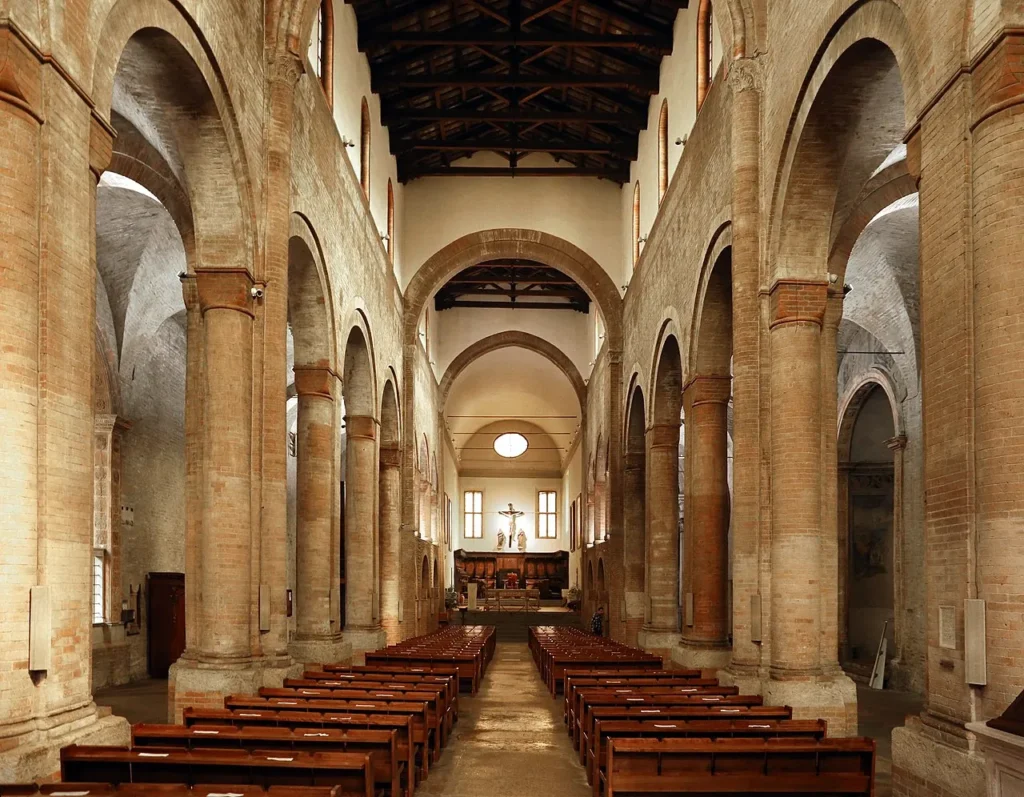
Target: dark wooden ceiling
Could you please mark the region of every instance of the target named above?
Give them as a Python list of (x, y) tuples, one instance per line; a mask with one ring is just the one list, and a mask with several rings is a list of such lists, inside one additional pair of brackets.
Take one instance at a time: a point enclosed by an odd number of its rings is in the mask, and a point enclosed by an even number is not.
[[(672, 30), (677, 10), (687, 7), (687, 0), (348, 0), (354, 7), (359, 23), (359, 46), (370, 62), (372, 89), (381, 96), (382, 122), (389, 128), (392, 153), (397, 157), (400, 182), (431, 175), (534, 176), (554, 173), (561, 176), (595, 176), (628, 183), (630, 162), (636, 158), (638, 132), (646, 127), (649, 100), (658, 90), (660, 60), (672, 50)], [(550, 153), (559, 162), (556, 166), (518, 165), (521, 159), (534, 152)], [(497, 152), (504, 161), (498, 166), (473, 166), (468, 158), (477, 152)]]
[(589, 312), (590, 299), (586, 291), (570, 277), (555, 269), (534, 261), (522, 259), (503, 259), (484, 262), (463, 270), (444, 285), (435, 296), (435, 310), (441, 311), (457, 307), (511, 309), (573, 310), (583, 313)]

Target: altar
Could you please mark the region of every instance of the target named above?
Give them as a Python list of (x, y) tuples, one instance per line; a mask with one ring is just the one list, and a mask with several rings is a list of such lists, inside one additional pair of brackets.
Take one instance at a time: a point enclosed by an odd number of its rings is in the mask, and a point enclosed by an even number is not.
[(484, 605), (485, 609), (491, 611), (518, 612), (530, 612), (539, 610), (540, 590), (535, 588), (519, 589), (500, 589), (488, 590)]

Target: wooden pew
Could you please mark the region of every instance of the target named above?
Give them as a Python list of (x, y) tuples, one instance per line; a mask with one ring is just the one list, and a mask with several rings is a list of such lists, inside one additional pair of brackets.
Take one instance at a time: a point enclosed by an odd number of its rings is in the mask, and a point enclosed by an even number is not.
[(230, 695), (224, 698), (225, 709), (243, 710), (249, 713), (266, 709), (329, 714), (337, 716), (374, 715), (392, 715), (412, 718), (413, 741), (423, 746), (421, 769), (425, 776), (430, 761), (439, 750), (436, 743), (433, 727), (428, 721), (426, 703), (377, 700), (297, 700)]
[(610, 674), (592, 674), (588, 671), (572, 670), (565, 673), (563, 677), (563, 720), (567, 722), (569, 710), (576, 688), (584, 686), (605, 686), (610, 688), (631, 685), (710, 685), (704, 681), (717, 683), (716, 679), (704, 679), (700, 670), (661, 671), (655, 674), (645, 671)]
[(595, 723), (592, 745), (588, 747), (586, 767), (588, 778), (594, 788), (595, 797), (598, 797), (601, 773), (606, 761), (606, 748), (608, 740), (616, 738), (650, 738), (657, 739), (680, 738), (790, 738), (821, 739), (827, 736), (827, 724), (825, 720), (744, 720), (722, 719), (666, 720), (625, 720), (599, 721)]
[(369, 755), (357, 753), (323, 753), (268, 751), (251, 752), (244, 750), (191, 750), (156, 748), (135, 750), (113, 747), (87, 747), (72, 745), (61, 750), (61, 777), (64, 782), (75, 781), (120, 783), (183, 783), (191, 785), (247, 782), (258, 786), (340, 786), (342, 795), (374, 796), (372, 768)]
[(428, 727), (432, 730), (436, 756), (440, 754), (441, 749), (447, 741), (447, 722), (440, 694), (420, 691), (380, 690), (368, 690), (333, 688), (294, 689), (263, 687), (259, 689), (259, 697), (275, 700), (298, 701), (322, 700), (330, 701), (334, 700), (349, 701), (397, 702), (410, 704), (421, 703), (426, 707), (425, 718)]
[[(421, 730), (419, 737), (414, 731), (412, 715), (402, 715), (317, 712), (265, 709), (256, 710), (234, 709), (208, 709), (186, 708), (183, 713), (183, 723), (185, 728), (202, 728), (210, 726), (256, 727), (284, 728), (293, 730), (326, 728), (345, 730), (360, 729), (393, 731), (396, 735), (396, 747), (400, 758), (405, 761), (407, 774), (415, 775), (418, 771), (421, 781), (427, 770), (427, 759), (425, 730)], [(416, 777), (409, 777), (407, 787), (411, 792), (416, 784)], [(422, 762), (417, 769), (417, 761)]]
[(109, 784), (72, 782), (62, 783), (11, 785), (0, 784), (0, 797), (56, 797), (74, 795), (78, 797), (147, 797), (154, 794), (163, 797), (215, 797), (230, 794), (239, 797), (341, 797), (340, 787), (273, 786), (266, 788), (245, 784), (210, 784), (191, 786), (184, 784)]
[(584, 734), (590, 739), (593, 719), (592, 710), (600, 706), (649, 706), (653, 707), (664, 706), (709, 706), (746, 707), (763, 705), (763, 698), (759, 695), (685, 695), (679, 694), (627, 695), (596, 695), (583, 697), (579, 716), (575, 727), (574, 746), (582, 751), (581, 740)]
[(810, 794), (833, 797), (840, 795), (873, 795), (875, 742), (870, 739), (825, 739), (816, 741), (795, 739), (701, 739), (612, 739), (608, 745), (608, 754), (598, 793), (604, 797), (626, 797), (630, 795), (675, 794), (717, 795), (734, 794)]
[(580, 717), (583, 702), (586, 696), (620, 695), (697, 694), (715, 696), (737, 695), (739, 690), (737, 686), (721, 686), (716, 679), (689, 679), (680, 684), (671, 685), (664, 682), (653, 684), (592, 685), (579, 685), (572, 690), (572, 700), (569, 704), (567, 721), (570, 734), (576, 720)]
[[(443, 686), (447, 710), (452, 711), (452, 723), (458, 720), (458, 701), (459, 685), (457, 676), (454, 672), (449, 674), (440, 674), (399, 672), (391, 673), (349, 672), (328, 673), (323, 671), (307, 671), (302, 679), (294, 679), (331, 685), (358, 684), (357, 688), (364, 688), (370, 684), (379, 687), (386, 687), (393, 684), (413, 684), (427, 686)], [(290, 679), (286, 679), (284, 686), (291, 686)]]
[(398, 797), (402, 792), (402, 778), (406, 773), (404, 760), (399, 757), (395, 730), (379, 730), (308, 728), (298, 729), (252, 726), (247, 727), (211, 726), (187, 728), (179, 725), (143, 724), (132, 726), (132, 745), (134, 749), (157, 747), (163, 748), (208, 749), (276, 750), (318, 752), (357, 752), (369, 755), (376, 784), (384, 784), (392, 797)]

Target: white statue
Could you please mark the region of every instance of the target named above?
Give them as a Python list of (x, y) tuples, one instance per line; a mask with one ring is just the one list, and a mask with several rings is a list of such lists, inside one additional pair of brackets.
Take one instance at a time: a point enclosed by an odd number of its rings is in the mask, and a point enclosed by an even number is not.
[(526, 552), (527, 548), (527, 536), (524, 530), (520, 530), (518, 533), (517, 540), (518, 548), (520, 552)]
[[(512, 503), (508, 503), (508, 510), (499, 512), (499, 514), (509, 518), (509, 535), (508, 537), (509, 549), (511, 549), (514, 541), (518, 540), (516, 533), (516, 525), (517, 519), (526, 513), (515, 509)], [(521, 530), (522, 540), (519, 542), (520, 550), (525, 552), (525, 535)], [(499, 531), (499, 548), (504, 548), (504, 540), (503, 535)]]
[(497, 536), (497, 549), (500, 550), (504, 549), (506, 537), (504, 531), (498, 529)]

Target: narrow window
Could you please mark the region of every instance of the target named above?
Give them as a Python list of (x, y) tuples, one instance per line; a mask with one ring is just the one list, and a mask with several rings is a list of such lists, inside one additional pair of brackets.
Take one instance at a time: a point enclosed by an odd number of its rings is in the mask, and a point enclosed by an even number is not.
[(697, 69), (698, 80), (697, 91), (697, 105), (698, 111), (705, 100), (713, 80), (713, 66), (714, 62), (713, 43), (713, 34), (714, 26), (712, 0), (701, 0), (697, 17), (697, 56), (698, 60)]
[(641, 236), (640, 229), (640, 184), (638, 180), (635, 186), (633, 200), (632, 234), (633, 248), (633, 265), (635, 268), (640, 256), (640, 240)]
[(465, 498), (464, 537), (468, 539), (482, 539), (482, 492), (478, 491), (465, 491)]
[(360, 181), (366, 200), (370, 199), (370, 160), (371, 150), (370, 117), (367, 101), (363, 97), (361, 111), (360, 148)]
[(93, 560), (93, 624), (101, 624), (106, 622), (105, 600), (106, 564), (104, 550), (95, 550)]
[(394, 195), (392, 182), (389, 177), (387, 188), (387, 244), (386, 249), (390, 263), (394, 266), (394, 260), (395, 242), (394, 238), (395, 234), (395, 218)]
[(668, 103), (665, 99), (662, 104), (659, 120), (658, 136), (659, 196), (659, 206), (667, 191), (669, 181), (668, 162)]
[(314, 73), (319, 80), (324, 91), (329, 107), (333, 107), (333, 45), (334, 33), (333, 8), (331, 0), (323, 0), (318, 9), (313, 33), (310, 44), (309, 59)]
[(557, 539), (557, 512), (556, 505), (557, 495), (555, 491), (539, 491), (538, 496), (537, 537), (543, 539)]

